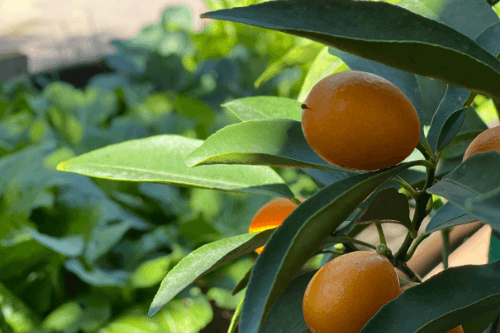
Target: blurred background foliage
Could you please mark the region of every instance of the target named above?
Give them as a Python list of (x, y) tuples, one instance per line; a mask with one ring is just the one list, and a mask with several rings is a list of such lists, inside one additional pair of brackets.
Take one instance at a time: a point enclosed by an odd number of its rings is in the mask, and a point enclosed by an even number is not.
[[(200, 32), (193, 32), (193, 17), (187, 5), (166, 9), (159, 22), (144, 27), (138, 35), (127, 41), (114, 40), (116, 52), (105, 59), (112, 72), (93, 76), (82, 90), (68, 83), (43, 77), (35, 78), (38, 88), (26, 77), (0, 83), (0, 277), (0, 333), (27, 332), (37, 333), (56, 332), (72, 333), (173, 332), (226, 332), (232, 313), (245, 292), (232, 296), (231, 292), (255, 262), (256, 254), (246, 256), (207, 275), (182, 292), (153, 318), (146, 316), (149, 306), (167, 272), (195, 248), (215, 240), (248, 232), (249, 223), (258, 209), (273, 198), (169, 186), (160, 184), (108, 181), (54, 170), (57, 164), (74, 156), (112, 144), (162, 134), (175, 134), (203, 140), (219, 129), (238, 120), (223, 104), (234, 99), (263, 95), (303, 99), (313, 84), (322, 77), (348, 68), (339, 58), (329, 55), (325, 47), (298, 37), (223, 21), (212, 21)], [(321, 186), (300, 170), (275, 168), (297, 196), (307, 198)], [(491, 100), (478, 95), (473, 105), (484, 120), (496, 119), (496, 110)], [(211, 10), (253, 4), (259, 0), (205, 0)]]
[[(193, 138), (204, 139), (217, 130), (238, 120), (222, 103), (247, 96), (268, 95), (296, 98), (311, 63), (321, 49), (317, 44), (288, 35), (228, 22), (213, 21), (201, 32), (193, 32), (193, 17), (187, 5), (166, 9), (159, 22), (146, 26), (132, 40), (112, 42), (117, 51), (104, 60), (113, 72), (94, 75), (82, 90), (68, 83), (39, 76), (35, 80), (40, 89), (28, 78), (17, 78), (0, 84), (0, 277), (0, 332), (62, 332), (66, 333), (89, 332), (111, 333), (128, 332), (223, 332), (244, 292), (231, 296), (232, 290), (252, 266), (257, 256), (250, 255), (213, 272), (186, 289), (151, 319), (146, 315), (149, 306), (168, 270), (194, 249), (211, 241), (248, 232), (248, 226), (255, 212), (272, 198), (169, 186), (160, 184), (109, 181), (55, 171), (55, 165), (68, 158), (115, 143), (162, 134), (177, 134)], [(309, 197), (317, 188), (308, 176), (297, 171), (277, 169), (298, 196)], [(207, 1), (211, 9), (244, 5), (246, 1)]]

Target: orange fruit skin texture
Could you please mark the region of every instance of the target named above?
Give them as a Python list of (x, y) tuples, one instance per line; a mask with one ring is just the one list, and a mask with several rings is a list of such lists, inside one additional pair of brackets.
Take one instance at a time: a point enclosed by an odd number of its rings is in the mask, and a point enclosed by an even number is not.
[(364, 251), (356, 251), (338, 257), (324, 265), (311, 279), (306, 289), (303, 300), (303, 313), (307, 325), (313, 333), (359, 333), (373, 315), (385, 304), (400, 294), (399, 282), (395, 269), (387, 258), (375, 253)]
[(490, 128), (486, 130), (477, 136), (471, 143), (467, 149), (464, 155), (463, 160), (464, 161), (469, 157), (475, 153), (484, 152), (492, 150), (496, 150), (500, 152), (500, 126)]
[(386, 79), (374, 74), (358, 71), (346, 71), (327, 76), (314, 85), (305, 101), (302, 116), (302, 129), (307, 142), (318, 155), (331, 164), (351, 170), (367, 171), (376, 170), (396, 165), (410, 155), (415, 148), (419, 140), (420, 130), (420, 122), (417, 112), (410, 101), (399, 88)]
[[(447, 333), (464, 333), (462, 326), (461, 325), (453, 329), (446, 332)], [(401, 293), (410, 288), (419, 284), (420, 283), (411, 283), (406, 285), (402, 287), (401, 288)]]
[[(269, 229), (275, 228), (281, 225), (286, 218), (291, 214), (294, 209), (298, 207), (294, 202), (287, 198), (279, 198), (269, 202), (260, 208), (258, 212), (254, 216), (249, 227), (249, 233), (258, 233), (263, 231)], [(264, 247), (263, 246), (255, 250), (259, 254), (263, 251)], [(298, 198), (301, 203), (306, 200), (303, 198)]]

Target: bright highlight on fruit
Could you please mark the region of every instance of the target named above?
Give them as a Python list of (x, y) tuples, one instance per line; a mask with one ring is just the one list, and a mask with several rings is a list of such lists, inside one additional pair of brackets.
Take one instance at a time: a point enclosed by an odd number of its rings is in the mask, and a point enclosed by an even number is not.
[(356, 251), (337, 257), (318, 270), (309, 283), (305, 292), (303, 300), (303, 313), (307, 325), (313, 333), (359, 333), (362, 328), (382, 306), (399, 295), (400, 291), (398, 276), (391, 262), (386, 258), (376, 253), (364, 251)]
[(474, 154), (481, 152), (487, 152), (485, 151), (495, 150), (500, 152), (500, 126), (490, 128), (486, 130), (477, 136), (471, 143), (467, 149), (464, 155), (463, 160), (464, 161), (469, 157)]
[[(289, 199), (285, 198), (280, 198), (273, 200), (261, 207), (257, 213), (255, 214), (249, 227), (249, 233), (257, 233), (280, 226), (283, 222), (292, 212), (298, 205)], [(255, 250), (259, 254), (263, 251), (264, 247), (263, 246)], [(301, 202), (305, 201), (305, 199), (300, 197), (297, 199)]]
[(318, 155), (331, 164), (348, 169), (364, 171), (376, 170), (396, 165), (410, 155), (417, 145), (420, 133), (420, 122), (417, 112), (410, 101), (399, 88), (387, 80), (377, 75), (359, 71), (346, 71), (327, 76), (314, 85), (302, 106), (302, 127), (304, 135), (309, 145)]

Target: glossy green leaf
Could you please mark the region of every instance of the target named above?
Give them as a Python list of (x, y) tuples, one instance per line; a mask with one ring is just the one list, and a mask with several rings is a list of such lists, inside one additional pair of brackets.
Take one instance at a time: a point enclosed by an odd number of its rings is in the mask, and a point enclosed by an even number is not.
[(200, 168), (188, 168), (185, 163), (186, 156), (192, 151), (202, 145), (203, 141), (183, 137), (175, 135), (161, 135), (143, 139), (133, 140), (113, 145), (84, 154), (58, 165), (58, 170), (73, 172), (94, 177), (117, 180), (154, 182), (238, 192), (245, 192), (272, 196), (293, 197), (293, 194), (275, 171), (268, 167), (242, 166), (204, 166)]
[(227, 108), (242, 121), (257, 120), (272, 118), (289, 119), (299, 121), (301, 121), (302, 113), (301, 104), (295, 100), (283, 97), (267, 96), (260, 96), (256, 97), (248, 97), (232, 100), (221, 105)]
[(466, 112), (467, 108), (463, 108), (458, 110), (457, 110), (450, 115), (446, 120), (442, 127), (437, 140), (437, 151), (441, 151), (443, 149), (452, 141), (455, 136), (459, 131), (465, 119)]
[(496, 151), (490, 151), (472, 155), (449, 174), (441, 179), (440, 181), (428, 189), (429, 192), (443, 197), (466, 213), (479, 220), (491, 225), (495, 228), (500, 229), (500, 225), (498, 219), (500, 212), (500, 175), (497, 170), (500, 166), (500, 153)]
[(318, 55), (312, 64), (304, 80), (301, 90), (297, 99), (300, 103), (304, 102), (307, 96), (314, 85), (326, 76), (349, 69), (345, 63), (339, 58), (328, 53), (328, 47), (324, 47)]
[(322, 189), (300, 205), (286, 218), (281, 226), (274, 232), (263, 251), (259, 256), (254, 267), (247, 289), (243, 307), (240, 328), (244, 333), (257, 333), (264, 319), (273, 305), (286, 288), (295, 274), (310, 258), (330, 233), (337, 229), (352, 212), (358, 206), (372, 193), (399, 172), (419, 163), (411, 162), (374, 173), (361, 174), (342, 180)]
[(264, 245), (274, 230), (267, 230), (258, 234), (245, 234), (221, 240), (207, 244), (193, 251), (176, 265), (167, 275), (163, 280), (159, 289), (152, 302), (149, 312), (149, 316), (153, 316), (176, 295), (198, 278), (226, 264), (235, 259), (253, 251), (259, 247)]
[(261, 329), (260, 328), (259, 333), (302, 333), (308, 328), (303, 315), (302, 304), (305, 291), (310, 280), (317, 271), (313, 271), (302, 274), (293, 279), (289, 285), (278, 299), (271, 310), (269, 315), (264, 322)]
[(305, 139), (300, 122), (284, 119), (271, 119), (267, 120), (248, 121), (227, 126), (210, 136), (200, 147), (196, 149), (187, 157), (186, 162), (189, 166), (224, 163), (229, 164), (242, 164), (265, 165), (311, 168), (331, 170), (342, 170), (328, 163), (318, 156), (310, 147)]
[[(381, 329), (388, 333), (412, 332), (427, 333), (443, 333), (455, 327), (472, 320), (476, 317), (482, 315), (491, 310), (500, 306), (500, 260), (486, 265), (468, 265), (450, 268), (439, 273), (423, 283), (407, 290), (397, 298), (384, 305), (364, 327), (360, 333), (374, 332)], [(436, 295), (440, 295), (440, 301), (436, 303)]]
[[(493, 97), (500, 97), (500, 87), (489, 83), (500, 81), (500, 61), (468, 37), (446, 25), (413, 13), (400, 7), (382, 2), (335, 0), (296, 0), (268, 2), (252, 6), (235, 8), (202, 14), (202, 18), (222, 19), (279, 31), (311, 39), (370, 60), (374, 60), (389, 66), (424, 76), (432, 77), (463, 88)], [(327, 16), (329, 25), (321, 24)], [(433, 54), (432, 60), (427, 56)]]
[(323, 47), (323, 44), (313, 43), (309, 43), (305, 45), (296, 46), (291, 49), (282, 57), (278, 60), (271, 64), (258, 78), (255, 83), (255, 87), (258, 88), (263, 84), (267, 82), (272, 78), (276, 76), (283, 71), (288, 68), (292, 66), (297, 66), (311, 61), (315, 59), (320, 51)]
[(431, 219), (427, 226), (426, 225), (425, 233), (431, 233), (438, 230), (443, 229), (447, 227), (470, 223), (478, 220), (466, 213), (448, 201), (447, 203), (443, 205)]

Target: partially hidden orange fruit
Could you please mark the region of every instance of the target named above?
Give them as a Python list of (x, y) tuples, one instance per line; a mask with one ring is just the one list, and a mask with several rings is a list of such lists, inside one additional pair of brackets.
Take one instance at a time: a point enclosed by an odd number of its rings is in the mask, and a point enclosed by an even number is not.
[(365, 251), (358, 251), (345, 254), (332, 260), (319, 269), (310, 281), (306, 289), (303, 300), (303, 313), (307, 325), (313, 333), (359, 333), (362, 328), (382, 306), (399, 295), (400, 291), (397, 273), (389, 260), (379, 254)]
[(359, 71), (346, 71), (327, 76), (314, 85), (302, 106), (302, 127), (305, 138), (309, 145), (318, 155), (331, 164), (348, 169), (366, 171), (376, 170), (396, 165), (401, 162), (413, 152), (419, 140), (420, 130), (420, 122), (417, 112), (408, 98), (399, 88), (389, 81), (375, 74)]
[(495, 150), (500, 152), (500, 126), (495, 126), (497, 127), (490, 128), (486, 130), (477, 136), (471, 143), (468, 147), (463, 157), (464, 162), (467, 158), (476, 153), (489, 151), (491, 150)]
[[(445, 333), (464, 333), (462, 326), (460, 325), (451, 330), (450, 330)], [(412, 283), (405, 285), (400, 288), (401, 292), (401, 293), (410, 288), (419, 284), (420, 283), (413, 282), (415, 283)]]
[[(298, 205), (289, 199), (285, 198), (279, 198), (269, 202), (260, 208), (254, 216), (249, 227), (249, 233), (257, 233), (280, 226), (283, 222), (292, 212)], [(255, 250), (259, 254), (263, 251), (264, 247), (263, 246)], [(305, 199), (300, 197), (297, 199), (301, 202), (305, 201)]]

